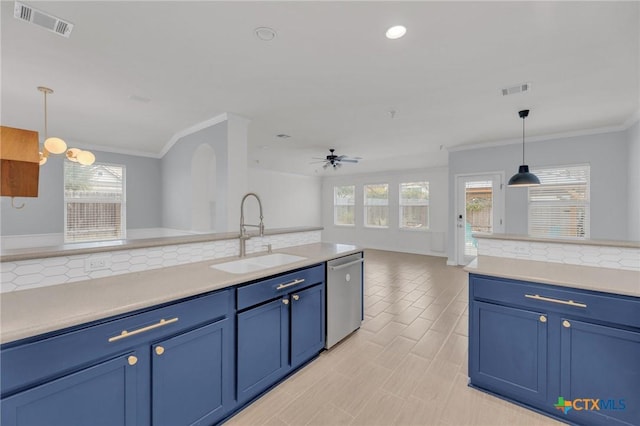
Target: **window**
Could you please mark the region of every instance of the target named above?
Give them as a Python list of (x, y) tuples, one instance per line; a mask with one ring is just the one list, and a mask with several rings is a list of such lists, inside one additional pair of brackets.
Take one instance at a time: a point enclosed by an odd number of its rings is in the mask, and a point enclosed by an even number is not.
[(388, 184), (375, 184), (371, 185), (364, 185), (364, 204), (365, 226), (368, 227), (375, 227), (384, 228), (388, 227), (388, 218), (389, 214), (388, 199)]
[(576, 165), (572, 166), (540, 169), (531, 171), (541, 180), (541, 186), (529, 187), (529, 220), (528, 231), (530, 235), (535, 236), (555, 238), (576, 238), (583, 239), (589, 237), (589, 222), (590, 210), (589, 206), (590, 192), (590, 165)]
[(423, 230), (428, 230), (429, 224), (429, 182), (412, 182), (410, 183), (401, 183), (399, 186), (399, 203), (400, 229)]
[(110, 240), (124, 238), (125, 222), (125, 167), (120, 165), (96, 164), (85, 166), (65, 160), (64, 164), (65, 204), (65, 229), (64, 236), (65, 242), (77, 242)]
[(336, 186), (334, 189), (334, 225), (349, 225), (351, 226), (355, 225), (355, 186)]

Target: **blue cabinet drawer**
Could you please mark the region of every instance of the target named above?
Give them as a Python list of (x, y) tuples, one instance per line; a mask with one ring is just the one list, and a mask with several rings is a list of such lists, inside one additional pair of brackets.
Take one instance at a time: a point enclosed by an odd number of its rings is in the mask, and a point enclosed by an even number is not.
[(62, 334), (51, 337), (5, 345), (0, 352), (2, 367), (1, 388), (3, 397), (20, 390), (85, 367), (98, 361), (132, 349), (137, 346), (196, 327), (201, 324), (227, 316), (232, 312), (234, 301), (233, 289), (226, 289), (211, 294), (120, 318), (108, 319), (83, 328), (62, 330)]
[(627, 326), (640, 328), (640, 298), (572, 289), (557, 286), (483, 276), (470, 273), (470, 281), (472, 296), (475, 299), (525, 307), (548, 312), (558, 312), (563, 314)]
[(255, 283), (242, 286), (237, 288), (237, 309), (242, 310), (247, 308), (270, 300), (287, 294), (292, 291), (296, 291), (324, 281), (325, 273), (324, 264), (312, 267), (266, 279)]

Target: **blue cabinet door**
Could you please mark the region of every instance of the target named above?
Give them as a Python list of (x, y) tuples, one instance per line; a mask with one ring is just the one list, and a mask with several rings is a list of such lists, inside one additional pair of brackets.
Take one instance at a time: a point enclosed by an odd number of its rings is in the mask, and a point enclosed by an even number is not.
[(160, 342), (152, 346), (151, 358), (152, 372), (151, 400), (152, 404), (152, 425), (157, 426), (209, 425), (219, 420), (229, 411), (233, 404), (233, 329), (231, 320), (227, 318)]
[(137, 357), (135, 353), (130, 353), (33, 388), (2, 400), (2, 426), (87, 426), (117, 426), (121, 425), (132, 426), (136, 424), (137, 395), (136, 384)]
[(291, 303), (291, 367), (295, 368), (316, 355), (324, 347), (325, 337), (325, 306), (324, 285), (320, 284), (301, 291), (292, 293), (290, 297)]
[(547, 316), (538, 312), (473, 301), (470, 322), (469, 363), (469, 373), (472, 384), (524, 402), (537, 403), (544, 402), (547, 396), (547, 370), (548, 366), (547, 341)]
[(289, 346), (289, 297), (270, 302), (248, 310), (237, 315), (237, 396), (238, 402), (245, 402), (255, 396), (275, 383), (288, 372), (289, 368), (288, 350)]
[[(588, 425), (625, 425), (640, 424), (640, 333), (569, 319), (563, 319), (561, 335), (561, 394), (557, 396), (573, 402), (573, 407), (564, 414), (557, 414), (572, 422)], [(584, 401), (591, 399), (599, 402)]]

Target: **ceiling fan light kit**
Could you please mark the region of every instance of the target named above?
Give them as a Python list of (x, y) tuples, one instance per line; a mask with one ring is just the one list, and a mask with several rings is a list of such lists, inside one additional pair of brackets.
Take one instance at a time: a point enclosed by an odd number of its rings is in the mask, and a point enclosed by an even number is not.
[(358, 163), (359, 160), (363, 158), (359, 157), (352, 157), (344, 155), (335, 155), (335, 149), (329, 149), (330, 152), (331, 153), (324, 158), (312, 158), (320, 161), (318, 162), (323, 162), (323, 169), (326, 169), (331, 166), (334, 170), (341, 167), (343, 162), (346, 163)]
[(523, 154), (523, 158), (522, 163), (519, 167), (518, 173), (517, 173), (511, 177), (508, 183), (508, 186), (513, 187), (523, 187), (536, 186), (541, 184), (539, 178), (532, 173), (530, 173), (528, 165), (525, 164), (525, 152), (524, 148), (525, 136), (525, 127), (524, 122), (529, 113), (529, 110), (522, 110), (518, 112), (521, 119), (522, 117), (523, 123), (522, 150)]

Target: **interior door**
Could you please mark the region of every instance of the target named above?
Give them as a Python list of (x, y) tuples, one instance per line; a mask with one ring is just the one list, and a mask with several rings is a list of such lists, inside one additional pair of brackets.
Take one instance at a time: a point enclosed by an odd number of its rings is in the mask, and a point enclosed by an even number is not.
[(502, 173), (493, 173), (478, 175), (461, 175), (456, 177), (456, 242), (457, 264), (466, 265), (477, 256), (477, 240), (471, 235), (476, 232), (491, 233), (499, 233), (504, 232), (504, 178)]

